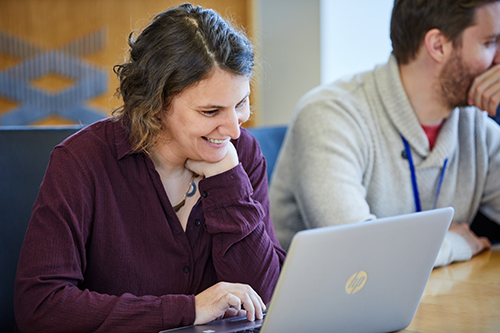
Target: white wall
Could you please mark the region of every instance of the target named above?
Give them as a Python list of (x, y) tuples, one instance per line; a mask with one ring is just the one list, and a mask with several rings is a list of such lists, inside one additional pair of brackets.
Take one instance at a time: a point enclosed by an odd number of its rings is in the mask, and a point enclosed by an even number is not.
[(259, 112), (259, 125), (288, 124), (298, 99), (309, 90), (322, 83), (330, 82), (342, 76), (370, 69), (388, 59), (391, 49), (389, 34), (390, 16), (394, 0), (256, 0), (256, 10), (259, 51), (262, 61)]
[(331, 82), (343, 76), (371, 69), (377, 64), (386, 62), (392, 49), (390, 38), (390, 18), (394, 0), (320, 0), (321, 35), (321, 83)]
[(257, 16), (260, 23), (260, 36), (258, 40), (260, 47), (260, 60), (262, 65), (260, 79), (260, 105), (257, 106), (259, 110), (259, 125), (287, 124), (298, 100), (303, 94), (320, 83), (320, 0), (257, 0)]

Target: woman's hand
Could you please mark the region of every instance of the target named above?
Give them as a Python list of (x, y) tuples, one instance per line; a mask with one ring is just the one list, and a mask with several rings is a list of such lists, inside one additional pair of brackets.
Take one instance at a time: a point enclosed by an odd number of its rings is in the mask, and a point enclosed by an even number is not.
[(186, 168), (201, 176), (203, 176), (207, 178), (224, 172), (229, 170), (233, 168), (239, 164), (239, 160), (236, 149), (233, 144), (229, 140), (227, 149), (227, 153), (225, 157), (219, 161), (214, 163), (210, 163), (205, 161), (200, 161), (192, 160), (188, 159), (185, 164)]
[(207, 323), (218, 318), (229, 317), (246, 314), (247, 319), (250, 321), (263, 318), (263, 313), (267, 308), (260, 297), (249, 285), (223, 282), (220, 282), (215, 285), (207, 289), (195, 296), (196, 317), (194, 324), (198, 325)]

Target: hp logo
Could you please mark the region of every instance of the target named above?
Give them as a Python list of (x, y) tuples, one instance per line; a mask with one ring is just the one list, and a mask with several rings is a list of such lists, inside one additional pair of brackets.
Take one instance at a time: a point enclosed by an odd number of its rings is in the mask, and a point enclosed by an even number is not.
[(348, 294), (353, 294), (360, 290), (365, 284), (367, 280), (367, 273), (364, 271), (361, 271), (354, 273), (349, 279), (346, 284), (345, 289)]

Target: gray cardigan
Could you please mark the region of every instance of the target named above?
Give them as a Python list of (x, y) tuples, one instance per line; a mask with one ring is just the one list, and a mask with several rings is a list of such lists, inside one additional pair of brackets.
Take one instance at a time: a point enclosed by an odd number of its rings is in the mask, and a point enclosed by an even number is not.
[[(479, 209), (487, 216), (496, 221), (500, 220), (500, 127), (484, 113), (473, 107), (455, 108), (441, 127), (434, 149), (430, 150), (427, 138), (413, 111), (402, 85), (396, 60), (392, 55), (387, 63), (369, 72), (359, 74), (349, 79), (318, 87), (306, 94), (299, 102), (276, 165), (270, 188), (271, 214), (280, 243), (287, 249), (294, 234), (303, 229), (363, 221), (369, 219), (410, 213), (416, 211), (408, 160), (403, 157), (404, 146), (401, 135), (409, 142), (415, 166), (422, 209), (433, 209), (437, 185), (446, 157), (448, 162), (436, 207), (452, 206), (455, 210), (454, 222), (470, 223)], [(449, 231), (435, 265), (444, 265), (457, 260), (468, 260), (472, 254), (465, 240)]]

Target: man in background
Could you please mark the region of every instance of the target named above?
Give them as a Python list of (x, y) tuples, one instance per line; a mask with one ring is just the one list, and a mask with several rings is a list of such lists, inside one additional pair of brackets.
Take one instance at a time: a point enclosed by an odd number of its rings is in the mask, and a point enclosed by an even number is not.
[(500, 1), (474, 0), (395, 0), (391, 22), (392, 55), (386, 64), (351, 78), (313, 89), (299, 101), (274, 172), (270, 192), (272, 218), (280, 242), (286, 249), (297, 230), (356, 222), (449, 206), (455, 209), (454, 219), (436, 261), (436, 267), (468, 259), (491, 246), (487, 238), (477, 237), (468, 227), (478, 211), (496, 222), (500, 222), (500, 128), (487, 114), (494, 115), (500, 99)]

